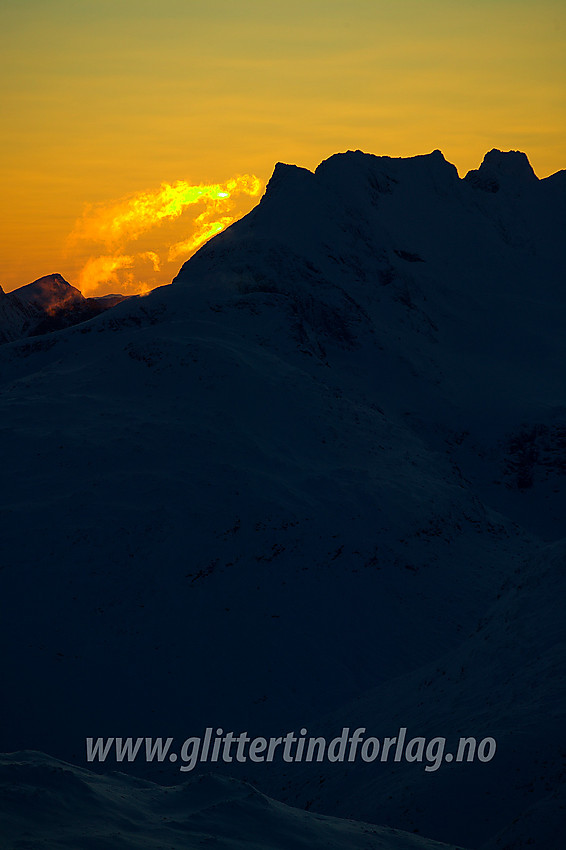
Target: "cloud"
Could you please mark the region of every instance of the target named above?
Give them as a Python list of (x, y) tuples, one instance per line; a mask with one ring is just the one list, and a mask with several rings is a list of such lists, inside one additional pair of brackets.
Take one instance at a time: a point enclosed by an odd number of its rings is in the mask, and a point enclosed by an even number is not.
[(78, 287), (84, 295), (89, 295), (96, 291), (101, 284), (110, 284), (120, 286), (121, 282), (118, 276), (117, 271), (121, 269), (129, 269), (133, 268), (135, 260), (134, 256), (116, 255), (106, 255), (102, 256), (89, 258), (79, 275)]
[(147, 251), (138, 255), (141, 259), (145, 259), (149, 260), (152, 264), (153, 270), (157, 272), (160, 271), (160, 261), (159, 257), (155, 252), (151, 251)]
[(234, 216), (223, 216), (219, 218), (216, 215), (212, 221), (205, 221), (210, 216), (210, 212), (206, 211), (194, 221), (197, 226), (194, 234), (188, 239), (174, 244), (169, 248), (168, 255), (168, 260), (171, 261), (182, 255), (188, 255), (194, 252), (211, 237), (222, 231), (226, 227), (234, 221)]
[[(125, 277), (117, 272), (127, 269), (131, 270), (141, 262), (150, 261), (155, 272), (159, 272), (162, 266), (158, 251), (133, 252), (125, 247), (164, 222), (179, 218), (189, 207), (204, 204), (206, 209), (192, 220), (190, 237), (163, 248), (168, 262), (182, 255), (189, 256), (210, 238), (224, 229), (236, 219), (234, 198), (240, 195), (255, 197), (260, 194), (263, 184), (255, 175), (237, 175), (222, 184), (204, 184), (192, 185), (185, 181), (178, 181), (172, 184), (162, 183), (158, 190), (140, 192), (109, 202), (88, 205), (69, 236), (68, 245), (74, 249), (80, 242), (105, 245), (104, 255), (89, 258), (79, 275), (79, 287), (83, 292), (92, 293), (102, 286), (110, 284), (124, 291), (124, 284), (135, 287), (134, 276), (131, 271)], [(138, 288), (148, 290), (148, 285), (140, 282)]]

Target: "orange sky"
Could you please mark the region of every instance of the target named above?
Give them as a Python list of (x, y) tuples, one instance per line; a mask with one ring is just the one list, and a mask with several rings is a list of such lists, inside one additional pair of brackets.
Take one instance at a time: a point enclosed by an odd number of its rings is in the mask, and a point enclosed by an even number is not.
[[(540, 178), (566, 166), (566, 5), (563, 1), (477, 0), (386, 0), (286, 0), (159, 0), (29, 0), (3, 3), (0, 9), (0, 99), (1, 103), (0, 166), (2, 171), (1, 284), (6, 292), (47, 273), (59, 272), (74, 285), (89, 280), (90, 292), (135, 291), (170, 281), (190, 252), (170, 250), (195, 238), (194, 219), (204, 214), (202, 225), (225, 224), (249, 210), (258, 200), (247, 190), (230, 189), (228, 199), (204, 192), (196, 203), (184, 202), (174, 215), (151, 214), (142, 228), (126, 230), (114, 239), (91, 222), (145, 200), (151, 205), (163, 198), (164, 187), (226, 186), (235, 175), (256, 175), (264, 185), (278, 159), (312, 168), (335, 151), (359, 148), (378, 155), (409, 156), (439, 148), (461, 173), (478, 166), (485, 152), (493, 147), (525, 150)], [(111, 259), (122, 258), (110, 271)]]

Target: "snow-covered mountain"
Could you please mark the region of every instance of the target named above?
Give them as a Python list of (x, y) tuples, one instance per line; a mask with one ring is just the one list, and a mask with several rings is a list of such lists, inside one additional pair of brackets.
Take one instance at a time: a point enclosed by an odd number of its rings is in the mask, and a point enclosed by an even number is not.
[(396, 830), (314, 814), (291, 808), (267, 797), (246, 783), (223, 776), (198, 775), (175, 787), (165, 787), (117, 773), (103, 777), (37, 753), (27, 752), (0, 757), (0, 827), (5, 847), (48, 847), (52, 850), (87, 847), (96, 850), (118, 847), (127, 850), (193, 850), (211, 845), (219, 850), (395, 850), (458, 850), (453, 847)]
[(50, 274), (6, 294), (0, 287), (0, 344), (24, 337), (41, 335), (88, 320), (124, 300), (124, 296), (119, 295), (85, 298), (80, 291), (70, 284), (59, 274)]
[[(0, 731), (1, 750), (38, 749), (83, 765), (85, 736), (172, 736), (181, 740), (215, 726), (252, 735), (281, 735), (307, 726), (313, 736), (361, 725), (379, 737), (407, 727), (416, 734), (495, 736), (499, 751), (490, 763), (444, 765), (432, 774), (416, 763), (332, 765), (220, 765), (290, 804), (401, 829), (471, 848), (519, 847), (529, 837), (540, 847), (557, 847), (545, 824), (560, 830), (560, 728), (564, 721), (563, 632), (560, 614), (566, 427), (564, 254), (565, 172), (538, 181), (524, 154), (493, 151), (463, 180), (439, 152), (406, 160), (356, 153), (335, 154), (314, 171), (279, 164), (258, 207), (191, 257), (172, 284), (68, 329), (0, 347), (1, 452), (5, 483), (2, 504), (1, 637), (9, 649), (1, 674), (9, 699)], [(131, 764), (131, 771), (170, 784), (183, 778), (174, 766)]]

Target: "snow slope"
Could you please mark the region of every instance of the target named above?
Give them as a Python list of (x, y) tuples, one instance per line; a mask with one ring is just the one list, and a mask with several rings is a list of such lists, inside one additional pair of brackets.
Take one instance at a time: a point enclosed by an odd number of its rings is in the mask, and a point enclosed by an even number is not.
[[(0, 749), (37, 749), (82, 765), (86, 735), (197, 736), (208, 726), (276, 736), (306, 725), (319, 735), (329, 716), (350, 727), (359, 701), (360, 726), (385, 726), (379, 736), (420, 719), (441, 735), (495, 730), (503, 743), (491, 764), (460, 766), (457, 783), (442, 769), (423, 778), (411, 765), (389, 794), (382, 773), (370, 780), (361, 767), (346, 778), (334, 764), (328, 792), (313, 794), (302, 769), (245, 765), (245, 777), (275, 796), (401, 828), (471, 847), (481, 847), (511, 829), (525, 802), (524, 784), (533, 783), (545, 760), (553, 787), (559, 780), (553, 724), (547, 735), (540, 724), (556, 706), (556, 692), (543, 678), (557, 658), (536, 652), (539, 623), (555, 623), (555, 596), (537, 592), (523, 655), (533, 677), (515, 675), (518, 654), (506, 644), (507, 605), (525, 579), (553, 566), (548, 544), (563, 537), (565, 456), (564, 311), (563, 172), (539, 182), (522, 155), (491, 152), (478, 171), (461, 180), (439, 152), (403, 161), (353, 152), (332, 156), (313, 172), (279, 164), (258, 207), (191, 257), (172, 285), (127, 301), (88, 323), (0, 347), (0, 445), (3, 472), (1, 638), (10, 648), (1, 671), (8, 695)], [(541, 837), (536, 811), (560, 813), (547, 788), (535, 785), (527, 828)], [(169, 785), (180, 778), (174, 768), (131, 767)], [(508, 766), (521, 762), (521, 788), (508, 776)], [(524, 723), (533, 731), (524, 746), (515, 738)], [(503, 803), (495, 806), (485, 790), (496, 787)], [(533, 698), (516, 700), (514, 681)], [(423, 681), (430, 701), (421, 707)], [(494, 682), (502, 687), (490, 704)]]
[[(566, 588), (566, 541), (546, 547), (508, 581), (471, 636), (424, 667), (359, 696), (355, 700), (325, 718), (316, 718), (308, 725), (329, 738), (344, 726), (367, 728), (366, 736), (396, 735), (401, 725), (407, 727), (407, 736), (447, 737), (447, 751), (454, 753), (460, 737), (472, 735), (479, 741), (491, 735), (497, 742), (497, 754), (490, 764), (444, 764), (436, 771), (425, 772), (424, 766), (410, 763), (365, 764), (360, 760), (350, 765), (292, 765), (272, 779), (273, 789), (289, 788), (281, 797), (295, 806), (308, 804), (315, 811), (335, 813), (338, 800), (341, 814), (358, 819), (396, 824), (409, 831), (415, 829), (446, 841), (465, 830), (470, 846), (488, 849), (508, 847), (559, 847), (564, 834), (563, 789), (565, 753), (563, 731), (566, 720), (566, 688), (563, 671), (566, 636), (563, 611)], [(481, 787), (481, 807), (473, 788)], [(450, 801), (450, 805), (438, 806), (437, 800)]]
[(204, 846), (212, 846), (221, 850), (329, 850), (457, 850), (452, 847), (395, 830), (318, 815), (290, 808), (263, 795), (248, 784), (222, 776), (200, 775), (174, 787), (165, 787), (117, 773), (103, 777), (38, 753), (24, 752), (0, 757), (0, 827), (5, 847), (16, 848), (30, 847), (57, 850), (79, 847), (100, 850), (116, 847), (135, 850), (195, 850)]

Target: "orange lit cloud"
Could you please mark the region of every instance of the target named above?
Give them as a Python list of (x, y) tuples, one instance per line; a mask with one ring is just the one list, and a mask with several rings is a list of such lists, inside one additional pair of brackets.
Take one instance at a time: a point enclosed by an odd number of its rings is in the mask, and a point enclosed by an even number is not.
[(180, 217), (189, 206), (205, 205), (205, 210), (192, 220), (190, 237), (164, 247), (167, 263), (182, 255), (189, 256), (210, 238), (221, 231), (237, 218), (234, 198), (239, 195), (257, 197), (262, 189), (263, 183), (253, 175), (237, 175), (223, 184), (195, 185), (180, 180), (173, 184), (163, 183), (158, 190), (141, 192), (112, 202), (87, 206), (82, 216), (77, 222), (68, 240), (69, 246), (73, 248), (81, 241), (104, 245), (106, 253), (97, 257), (90, 257), (79, 275), (79, 287), (83, 293), (90, 294), (109, 284), (129, 292), (149, 289), (148, 285), (136, 280), (131, 271), (126, 275), (118, 275), (119, 270), (136, 269), (140, 262), (150, 262), (155, 272), (161, 269), (160, 254), (156, 251), (125, 252), (126, 246), (165, 221), (171, 221)]
[(209, 212), (205, 212), (194, 221), (197, 226), (194, 234), (187, 240), (176, 243), (169, 248), (168, 259), (171, 261), (182, 255), (189, 255), (195, 251), (210, 238), (220, 232), (235, 219), (231, 216), (224, 216), (211, 221), (206, 221), (210, 214)]
[(139, 255), (140, 258), (149, 260), (152, 264), (154, 271), (160, 271), (160, 261), (159, 257), (155, 252), (151, 251), (146, 251)]
[(84, 295), (90, 295), (98, 289), (99, 285), (104, 284), (110, 284), (120, 288), (121, 282), (117, 272), (121, 269), (129, 269), (133, 268), (134, 262), (134, 256), (124, 256), (116, 255), (114, 256), (101, 256), (94, 258), (90, 258), (85, 265), (79, 275), (78, 287)]

